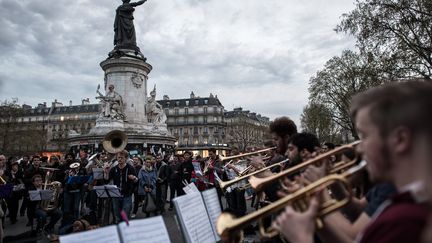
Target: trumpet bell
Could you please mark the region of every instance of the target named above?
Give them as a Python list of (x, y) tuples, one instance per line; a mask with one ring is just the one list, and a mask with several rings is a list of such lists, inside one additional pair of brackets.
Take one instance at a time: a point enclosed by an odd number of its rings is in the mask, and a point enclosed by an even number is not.
[(229, 224), (231, 221), (232, 223), (235, 218), (232, 214), (228, 213), (223, 213), (218, 217), (216, 226), (217, 232), (221, 237), (223, 243), (224, 242), (233, 242), (231, 243), (243, 242), (244, 237), (242, 229), (236, 232), (237, 231), (232, 231), (226, 230), (231, 227), (230, 226)]
[(76, 162), (74, 163), (73, 163), (70, 165), (70, 169), (75, 169), (79, 168), (80, 164), (81, 163)]
[(110, 153), (115, 154), (125, 149), (126, 146), (128, 141), (127, 135), (122, 131), (118, 130), (114, 130), (105, 135), (105, 136), (103, 140), (103, 147), (106, 151)]

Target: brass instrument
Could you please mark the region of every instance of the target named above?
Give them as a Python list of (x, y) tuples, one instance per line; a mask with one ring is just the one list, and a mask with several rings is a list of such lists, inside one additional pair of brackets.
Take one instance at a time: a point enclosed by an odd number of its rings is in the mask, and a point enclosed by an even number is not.
[(240, 176), (232, 180), (228, 181), (220, 181), (219, 184), (220, 188), (223, 190), (227, 188), (229, 186), (233, 184), (237, 183), (250, 177), (261, 173), (272, 168), (277, 166), (281, 166), (284, 163), (288, 162), (289, 160), (287, 159), (271, 165), (245, 175)]
[(41, 207), (44, 211), (49, 212), (56, 209), (59, 205), (60, 193), (61, 193), (62, 183), (58, 181), (54, 181), (50, 182), (52, 176), (53, 168), (47, 168), (47, 173), (45, 177), (45, 181), (44, 185), (43, 190), (51, 190), (53, 191), (53, 195), (51, 199), (49, 200), (43, 200), (39, 203)]
[(306, 210), (308, 206), (308, 202), (311, 195), (322, 188), (327, 187), (335, 183), (342, 183), (347, 190), (347, 194), (345, 198), (340, 200), (332, 199), (323, 203), (320, 208), (318, 213), (318, 217), (322, 217), (344, 206), (349, 203), (352, 196), (352, 192), (351, 187), (347, 179), (354, 174), (364, 169), (366, 165), (365, 162), (339, 175), (335, 174), (329, 175), (318, 180), (310, 184), (305, 187), (294, 192), (258, 210), (239, 218), (234, 218), (230, 213), (222, 213), (217, 220), (216, 226), (217, 232), (221, 237), (224, 242), (241, 242), (243, 238), (242, 229), (253, 222), (258, 221), (260, 229), (260, 234), (265, 237), (273, 237), (278, 234), (277, 230), (273, 228), (268, 229), (264, 229), (262, 222), (262, 220), (268, 216), (278, 213), (288, 205), (291, 204), (295, 205), (300, 203), (302, 210)]
[(115, 154), (125, 149), (126, 145), (127, 145), (128, 141), (127, 135), (122, 131), (118, 130), (114, 130), (105, 135), (105, 136), (102, 143), (103, 147), (106, 151), (110, 153)]
[(358, 160), (354, 159), (353, 160), (345, 162), (336, 163), (331, 169), (329, 173), (329, 174), (333, 174), (342, 172), (347, 169), (351, 168), (352, 166), (356, 165), (357, 161)]
[[(259, 178), (254, 176), (249, 177), (249, 182), (255, 191), (260, 191), (267, 185), (273, 182), (283, 178), (300, 170), (305, 168), (310, 165), (315, 164), (331, 156), (336, 154), (341, 153), (349, 149), (352, 149), (361, 142), (356, 140), (355, 142), (345, 145), (336, 148), (331, 151), (321, 154), (314, 158), (285, 170), (271, 176), (263, 178)], [(353, 159), (356, 160), (358, 159)]]
[(244, 157), (256, 155), (259, 155), (261, 153), (268, 152), (276, 149), (276, 147), (270, 147), (272, 148), (268, 148), (252, 152), (237, 155), (225, 157), (221, 156), (219, 156), (221, 161), (231, 160), (234, 159)]

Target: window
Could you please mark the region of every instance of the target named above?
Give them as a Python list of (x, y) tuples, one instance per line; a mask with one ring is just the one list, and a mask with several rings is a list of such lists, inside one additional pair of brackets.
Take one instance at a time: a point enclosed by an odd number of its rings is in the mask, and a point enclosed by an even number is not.
[(187, 116), (188, 112), (188, 108), (185, 108), (185, 113)]
[(204, 124), (208, 123), (207, 122), (207, 116), (204, 116), (203, 119)]
[(197, 107), (195, 107), (194, 110), (194, 114), (198, 114), (198, 110), (199, 111)]
[(195, 105), (198, 105), (199, 104), (199, 100), (197, 98), (195, 101)]
[(165, 109), (165, 114), (168, 115), (169, 115), (169, 109)]
[(204, 107), (204, 114), (207, 114), (207, 107)]
[(204, 104), (208, 104), (208, 100), (206, 98), (204, 101)]
[(198, 124), (199, 121), (197, 116), (195, 116), (194, 119), (194, 124)]
[(179, 128), (180, 134), (181, 135), (183, 135), (183, 128)]
[(187, 100), (185, 102), (187, 107), (188, 105), (189, 107), (189, 101)]
[(177, 107), (175, 110), (175, 115), (178, 115), (179, 113), (179, 109)]
[(176, 106), (179, 106), (179, 101), (176, 101)]
[(217, 107), (213, 107), (213, 113), (217, 113)]
[(194, 128), (194, 134), (198, 134), (198, 127), (194, 127), (193, 130)]
[(207, 134), (208, 132), (208, 127), (204, 127), (204, 134)]

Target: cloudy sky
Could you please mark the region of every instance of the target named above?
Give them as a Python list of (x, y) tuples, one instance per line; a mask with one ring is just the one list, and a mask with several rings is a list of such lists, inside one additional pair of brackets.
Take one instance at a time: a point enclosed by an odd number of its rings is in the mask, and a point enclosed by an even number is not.
[[(354, 41), (352, 37), (336, 34), (333, 30), (340, 20), (340, 16), (355, 7), (351, 0), (161, 0), (149, 0), (134, 11), (138, 45), (153, 68), (150, 74), (148, 88), (157, 83), (158, 99), (166, 94), (173, 98), (187, 98), (192, 90), (197, 96), (205, 97), (211, 93), (217, 94), (227, 111), (239, 106), (272, 118), (287, 115), (298, 121), (303, 108), (307, 103), (309, 79), (332, 57), (341, 53), (343, 49), (353, 49)], [(94, 104), (97, 84), (103, 84), (103, 73), (99, 64), (113, 48), (113, 25), (116, 6), (121, 5), (121, 0), (0, 0), (0, 101), (18, 96), (20, 104), (35, 105), (44, 101), (50, 104), (55, 98), (67, 105), (71, 99), (75, 105), (88, 96)]]

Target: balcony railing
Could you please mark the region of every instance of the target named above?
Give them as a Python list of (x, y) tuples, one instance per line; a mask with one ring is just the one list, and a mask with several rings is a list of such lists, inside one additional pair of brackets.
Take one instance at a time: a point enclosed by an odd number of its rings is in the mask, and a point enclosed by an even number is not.
[(213, 125), (226, 126), (227, 124), (226, 122), (222, 121), (217, 122), (211, 121), (213, 122), (195, 121), (190, 122), (184, 121), (176, 121), (178, 122), (172, 121), (167, 121), (167, 125), (170, 126), (182, 126), (191, 125), (189, 126), (198, 125)]

